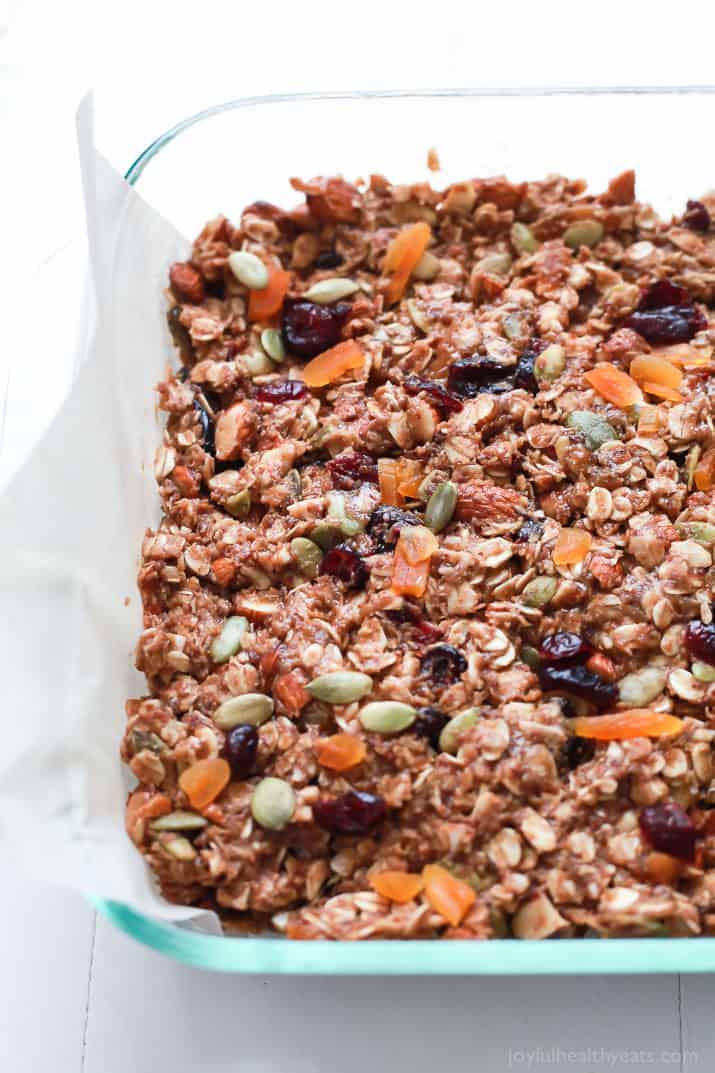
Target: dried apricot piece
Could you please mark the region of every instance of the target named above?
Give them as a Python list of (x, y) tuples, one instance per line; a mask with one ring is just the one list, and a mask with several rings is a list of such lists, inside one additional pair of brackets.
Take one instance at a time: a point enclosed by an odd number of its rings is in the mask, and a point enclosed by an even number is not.
[(248, 316), (249, 321), (258, 321), (267, 320), (278, 314), (281, 309), (290, 284), (291, 277), (289, 272), (269, 266), (269, 277), (267, 287), (260, 289), (253, 289), (249, 291)]
[(643, 394), (637, 383), (630, 375), (611, 363), (603, 362), (596, 365), (593, 369), (586, 372), (584, 378), (603, 398), (620, 408), (624, 409), (636, 403), (643, 402)]
[(405, 558), (410, 565), (415, 565), (428, 559), (438, 551), (439, 543), (433, 532), (423, 525), (405, 527), (400, 533), (399, 541)]
[(366, 744), (354, 735), (346, 733), (339, 733), (334, 735), (316, 740), (313, 747), (318, 761), (321, 766), (340, 772), (348, 770), (360, 764), (366, 756)]
[(641, 385), (647, 383), (665, 386), (676, 390), (680, 387), (683, 377), (682, 371), (664, 357), (657, 354), (637, 355), (632, 361), (630, 367), (630, 374)]
[(430, 572), (431, 559), (428, 558), (413, 564), (408, 561), (404, 552), (404, 547), (398, 542), (393, 559), (392, 581), (391, 585), (392, 591), (398, 594), (418, 597), (422, 597), (425, 593)]
[(475, 891), (465, 882), (456, 878), (443, 866), (434, 864), (425, 866), (422, 873), (425, 894), (432, 908), (453, 926), (459, 925), (468, 911), (474, 903), (476, 899)]
[(387, 870), (375, 874), (369, 877), (370, 886), (379, 894), (388, 899), (399, 904), (404, 904), (414, 899), (424, 887), (422, 876), (396, 870)]
[(362, 368), (364, 361), (363, 352), (355, 340), (350, 339), (340, 343), (314, 358), (304, 367), (303, 374), (304, 382), (310, 387), (322, 387), (334, 382), (349, 371)]
[(585, 559), (592, 546), (592, 535), (585, 530), (564, 527), (559, 532), (552, 555), (553, 562), (558, 566), (577, 564)]
[(400, 459), (398, 463), (398, 491), (399, 495), (403, 501), (408, 498), (414, 498), (418, 496), (421, 483), (423, 478), (422, 467), (419, 461), (412, 459)]
[(230, 780), (230, 766), (224, 758), (211, 758), (197, 761), (183, 771), (179, 779), (179, 786), (187, 796), (191, 805), (195, 809), (201, 809), (212, 802), (222, 791)]
[(644, 381), (641, 386), (646, 393), (653, 395), (659, 398), (673, 402), (678, 403), (683, 401), (682, 396), (679, 391), (666, 385)]
[(693, 479), (698, 490), (703, 492), (710, 491), (715, 485), (715, 448), (711, 448), (705, 452), (698, 462), (694, 470)]
[(383, 266), (383, 276), (388, 276), (389, 280), (385, 292), (385, 301), (387, 305), (392, 305), (400, 299), (409, 281), (410, 275), (424, 253), (431, 239), (431, 230), (428, 224), (423, 221), (419, 221), (400, 231), (390, 244), (387, 250)]
[(399, 477), (397, 460), (393, 459), (378, 459), (378, 479), (382, 503), (388, 506), (398, 506), (401, 501), (398, 489), (398, 483)]
[(637, 737), (658, 737), (662, 735), (676, 735), (683, 729), (683, 720), (664, 712), (658, 712), (647, 709), (629, 709), (598, 716), (578, 717), (572, 721), (572, 729), (574, 734), (580, 737), (598, 740), (624, 740)]

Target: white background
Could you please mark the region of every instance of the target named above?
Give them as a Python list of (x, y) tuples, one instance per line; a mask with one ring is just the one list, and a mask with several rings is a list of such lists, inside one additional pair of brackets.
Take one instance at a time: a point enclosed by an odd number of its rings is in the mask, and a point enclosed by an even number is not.
[[(265, 2), (96, 0), (0, 0), (0, 325), (0, 399), (7, 395), (7, 420), (0, 455), (3, 471), (18, 461), (48, 421), (65, 384), (81, 286), (81, 196), (74, 147), (73, 112), (84, 89), (96, 88), (99, 144), (122, 170), (153, 137), (181, 117), (222, 99), (279, 91), (372, 87), (704, 84), (711, 82), (714, 20), (709, 4), (602, 1), (592, 5), (550, 2), (498, 4), (299, 0)], [(387, 1068), (417, 1073), (500, 1073), (507, 1070), (710, 1069), (715, 1059), (711, 1011), (712, 981), (706, 977), (532, 979), (266, 979), (216, 976), (173, 965), (111, 930), (79, 897), (13, 874), (4, 867), (0, 894), (0, 975), (0, 1056), (8, 1073), (356, 1073)], [(667, 132), (654, 129), (633, 137), (659, 137), (667, 154)], [(702, 150), (713, 133), (692, 131)], [(590, 1047), (594, 1053), (583, 1061), (574, 1053)]]

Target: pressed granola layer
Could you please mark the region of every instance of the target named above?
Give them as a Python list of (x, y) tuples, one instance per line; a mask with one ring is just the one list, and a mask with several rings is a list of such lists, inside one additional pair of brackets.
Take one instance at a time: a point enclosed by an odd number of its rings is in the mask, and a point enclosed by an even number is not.
[(715, 197), (689, 203), (682, 218), (665, 221), (635, 199), (633, 173), (623, 172), (597, 197), (562, 176), (515, 185), (503, 178), (468, 180), (438, 192), (425, 183), (396, 187), (378, 175), (359, 188), (337, 178), (293, 182), (306, 201), (291, 212), (257, 201), (234, 224), (222, 217), (208, 223), (194, 244), (191, 261), (171, 267), (169, 324), (182, 366), (157, 387), (167, 422), (155, 469), (165, 514), (159, 528), (146, 534), (139, 580), (145, 615), (136, 661), (148, 680), (148, 696), (130, 701), (122, 754), (140, 784), (128, 799), (127, 827), (169, 901), (215, 907), (229, 924), (273, 925), (293, 938), (473, 938), (712, 933), (715, 929), (714, 716), (715, 628), (712, 624), (715, 458), (710, 307), (715, 301)]

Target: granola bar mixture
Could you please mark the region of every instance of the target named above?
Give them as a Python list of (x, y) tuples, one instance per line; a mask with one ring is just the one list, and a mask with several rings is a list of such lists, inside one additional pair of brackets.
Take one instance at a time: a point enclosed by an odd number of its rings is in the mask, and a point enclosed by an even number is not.
[(223, 217), (210, 221), (196, 240), (190, 261), (171, 267), (169, 323), (182, 366), (157, 387), (168, 422), (155, 462), (164, 520), (145, 539), (139, 582), (145, 612), (136, 665), (147, 675), (148, 696), (130, 701), (122, 755), (139, 783), (127, 802), (127, 828), (169, 901), (215, 907), (227, 922), (272, 926), (293, 938), (473, 938), (715, 933), (715, 630), (711, 608), (715, 538), (715, 431), (712, 420), (715, 275), (714, 195), (667, 222), (635, 199), (633, 172), (623, 172), (597, 197), (564, 177), (514, 184), (503, 178), (468, 180), (439, 191), (424, 183), (397, 187), (378, 175), (357, 187), (337, 177), (292, 182), (305, 202), (289, 212), (258, 201), (235, 224)]

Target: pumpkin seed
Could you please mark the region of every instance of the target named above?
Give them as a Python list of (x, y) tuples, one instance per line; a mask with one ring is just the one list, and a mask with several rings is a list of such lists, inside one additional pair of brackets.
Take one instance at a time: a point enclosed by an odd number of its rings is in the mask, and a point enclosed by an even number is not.
[(274, 702), (272, 698), (264, 694), (258, 693), (248, 693), (230, 698), (221, 704), (214, 712), (212, 717), (217, 726), (222, 730), (227, 731), (238, 725), (249, 724), (255, 726), (259, 726), (268, 720), (274, 712)]
[(328, 516), (338, 519), (338, 523), (342, 534), (347, 537), (353, 536), (362, 531), (363, 526), (360, 522), (346, 514), (345, 501), (345, 497), (340, 494), (332, 494), (330, 500), (328, 512)]
[(715, 525), (704, 522), (689, 522), (678, 525), (678, 528), (682, 535), (703, 544), (711, 544), (715, 543)]
[(417, 263), (412, 271), (412, 276), (419, 281), (429, 282), (435, 279), (439, 272), (441, 267), (441, 263), (437, 257), (429, 251), (426, 251)]
[(241, 355), (241, 362), (245, 368), (249, 377), (253, 378), (270, 374), (275, 370), (275, 365), (265, 353), (261, 352), (254, 352)]
[(152, 732), (144, 731), (135, 728), (131, 733), (132, 748), (134, 753), (144, 750), (148, 750), (154, 753), (159, 754), (167, 751), (167, 746), (162, 739)]
[(557, 344), (553, 344), (544, 349), (536, 358), (534, 364), (534, 374), (537, 380), (553, 381), (557, 379), (565, 369), (566, 361), (565, 350)]
[(229, 255), (228, 262), (230, 268), (237, 280), (249, 289), (261, 290), (267, 287), (269, 279), (268, 269), (261, 259), (252, 253), (245, 251), (234, 251)]
[(557, 588), (557, 582), (555, 578), (542, 576), (535, 578), (526, 585), (521, 594), (521, 602), (531, 607), (541, 607), (546, 605), (553, 597)]
[(415, 708), (407, 704), (393, 701), (378, 701), (367, 704), (361, 711), (359, 717), (362, 725), (366, 730), (382, 734), (391, 734), (404, 730), (414, 722), (417, 714)]
[(285, 359), (286, 355), (281, 333), (275, 329), (267, 328), (262, 331), (260, 338), (261, 344), (266, 353), (271, 360), (278, 363), (282, 363)]
[(453, 717), (444, 727), (440, 733), (439, 744), (441, 750), (454, 755), (458, 752), (459, 739), (462, 733), (477, 722), (479, 715), (479, 708), (469, 708)]
[(175, 858), (184, 862), (193, 860), (197, 855), (196, 851), (190, 841), (183, 837), (179, 836), (162, 843), (163, 848), (171, 855)]
[(606, 443), (620, 438), (612, 426), (601, 416), (590, 411), (573, 411), (568, 416), (566, 423), (567, 427), (574, 428), (581, 432), (588, 447), (592, 450), (596, 450)]
[(702, 661), (694, 661), (691, 667), (691, 672), (698, 681), (705, 683), (710, 683), (715, 681), (715, 666), (706, 663)]
[(685, 464), (685, 476), (688, 490), (692, 489), (695, 473), (701, 453), (701, 448), (699, 444), (695, 444), (688, 453)]
[(188, 830), (197, 830), (205, 827), (208, 821), (203, 817), (194, 812), (178, 810), (162, 816), (150, 823), (150, 829), (154, 832)]
[(478, 269), (482, 272), (495, 275), (506, 275), (509, 271), (512, 265), (512, 258), (510, 254), (506, 252), (494, 252), (484, 257), (478, 264)]
[(323, 554), (321, 549), (315, 542), (303, 537), (298, 537), (291, 540), (291, 551), (298, 563), (301, 572), (310, 577), (315, 577)]
[(426, 505), (424, 517), (425, 525), (435, 533), (442, 531), (450, 522), (454, 513), (458, 496), (457, 486), (452, 481), (447, 481), (440, 484), (431, 495)]
[(518, 254), (529, 254), (533, 253), (539, 248), (539, 244), (529, 227), (523, 223), (518, 221), (512, 224), (510, 233), (511, 241)]
[(246, 518), (250, 512), (252, 504), (251, 499), (251, 494), (249, 489), (243, 489), (243, 490), (229, 497), (226, 501), (225, 505), (228, 512), (235, 518)]
[(251, 811), (254, 818), (262, 827), (272, 830), (282, 830), (291, 819), (295, 811), (296, 805), (296, 799), (294, 791), (288, 783), (281, 779), (273, 777), (267, 777), (257, 784), (253, 792), (251, 800)]
[(503, 318), (502, 327), (505, 335), (511, 342), (521, 338), (524, 332), (526, 325), (525, 319), (523, 315), (517, 312), (508, 314)]
[(328, 304), (351, 295), (360, 289), (359, 284), (351, 279), (338, 277), (318, 281), (303, 294), (302, 298), (321, 304)]
[(221, 632), (213, 641), (210, 647), (210, 656), (214, 663), (225, 663), (240, 649), (242, 639), (249, 627), (248, 619), (241, 616), (232, 616), (224, 622)]
[(325, 551), (329, 550), (339, 543), (342, 535), (341, 525), (340, 520), (336, 519), (331, 522), (326, 521), (319, 523), (313, 529), (310, 534), (310, 539)]
[(538, 670), (541, 665), (541, 660), (538, 651), (533, 646), (523, 645), (520, 651), (520, 660), (533, 670)]
[(655, 666), (647, 666), (638, 671), (627, 675), (618, 682), (619, 700), (630, 708), (644, 708), (661, 693), (665, 686), (667, 675), (665, 669)]
[(365, 696), (372, 690), (373, 682), (371, 677), (363, 673), (354, 671), (337, 671), (322, 675), (312, 680), (306, 687), (308, 691), (315, 699), (334, 704), (348, 704)]
[(584, 220), (573, 223), (565, 230), (562, 237), (565, 244), (576, 251), (582, 246), (592, 247), (599, 243), (603, 237), (604, 231), (603, 225), (599, 221), (591, 220)]

